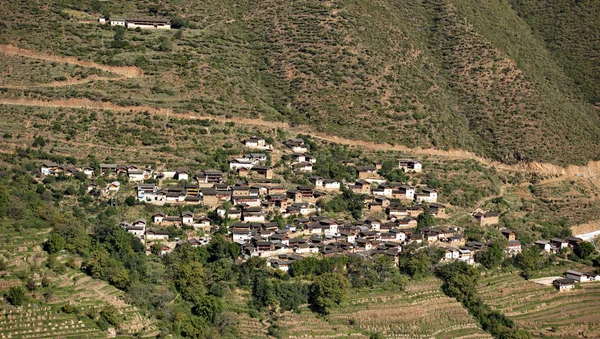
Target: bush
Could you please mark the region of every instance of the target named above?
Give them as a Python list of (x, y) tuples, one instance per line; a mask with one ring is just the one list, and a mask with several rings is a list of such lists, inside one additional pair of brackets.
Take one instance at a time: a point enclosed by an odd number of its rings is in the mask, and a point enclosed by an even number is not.
[(25, 291), (22, 286), (17, 286), (15, 287), (10, 287), (7, 292), (5, 296), (7, 301), (12, 305), (15, 306), (21, 306), (25, 300)]

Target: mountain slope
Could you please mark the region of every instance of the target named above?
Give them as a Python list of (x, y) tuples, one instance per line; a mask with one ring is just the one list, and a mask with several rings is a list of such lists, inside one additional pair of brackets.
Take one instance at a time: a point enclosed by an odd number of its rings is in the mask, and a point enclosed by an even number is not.
[[(545, 12), (533, 17), (534, 6), (525, 1), (426, 0), (411, 3), (388, 0), (330, 1), (228, 0), (198, 2), (179, 0), (118, 2), (58, 0), (53, 2), (7, 3), (0, 17), (0, 43), (12, 43), (20, 47), (90, 60), (109, 65), (134, 65), (143, 69), (145, 78), (85, 82), (81, 85), (58, 88), (41, 87), (22, 90), (7, 85), (2, 95), (8, 97), (64, 98), (83, 97), (126, 105), (144, 104), (206, 114), (254, 117), (311, 125), (323, 132), (358, 139), (419, 147), (459, 148), (507, 162), (536, 160), (557, 163), (582, 163), (600, 158), (598, 111), (591, 103), (598, 88), (592, 66), (582, 73), (564, 62), (571, 56), (581, 65), (597, 65), (593, 49), (580, 53), (581, 46), (569, 38), (565, 48), (552, 49), (534, 22), (551, 20), (552, 16)], [(127, 31), (123, 34), (92, 22), (101, 13), (112, 15), (183, 17), (188, 25), (183, 31), (147, 32)], [(593, 23), (600, 15), (600, 10), (594, 6), (584, 23)], [(564, 24), (573, 26), (573, 17), (581, 10), (559, 14), (572, 19)], [(590, 33), (588, 45), (593, 47), (600, 39)]]

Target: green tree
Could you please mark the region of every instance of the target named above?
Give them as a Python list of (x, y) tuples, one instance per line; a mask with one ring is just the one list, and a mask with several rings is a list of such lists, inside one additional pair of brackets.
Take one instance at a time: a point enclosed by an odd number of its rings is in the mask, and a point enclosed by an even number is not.
[(5, 296), (7, 300), (11, 305), (16, 306), (21, 306), (23, 303), (25, 299), (25, 290), (20, 286), (14, 286), (9, 288)]
[(220, 299), (214, 296), (208, 296), (204, 297), (200, 299), (192, 309), (192, 313), (205, 319), (209, 323), (214, 323), (218, 316), (222, 311), (222, 304)]
[(58, 253), (59, 252), (63, 250), (66, 244), (66, 242), (64, 238), (60, 235), (55, 233), (51, 233), (48, 238), (48, 239), (44, 244), (44, 249), (50, 254)]
[(421, 229), (428, 228), (435, 226), (436, 222), (435, 218), (434, 217), (429, 210), (430, 209), (425, 209), (425, 211), (418, 216), (417, 219), (417, 229)]
[(339, 305), (345, 297), (350, 286), (348, 279), (339, 273), (324, 273), (324, 274), (316, 278), (310, 289), (310, 300), (313, 307), (316, 311), (325, 314), (329, 313), (329, 309), (335, 305)]
[(584, 241), (579, 244), (574, 248), (574, 252), (578, 257), (582, 259), (586, 259), (588, 258), (596, 251), (594, 246), (591, 242)]
[(504, 258), (504, 252), (502, 248), (499, 244), (495, 243), (490, 246), (478, 252), (475, 257), (476, 261), (481, 264), (488, 269), (492, 269), (497, 267), (503, 262)]

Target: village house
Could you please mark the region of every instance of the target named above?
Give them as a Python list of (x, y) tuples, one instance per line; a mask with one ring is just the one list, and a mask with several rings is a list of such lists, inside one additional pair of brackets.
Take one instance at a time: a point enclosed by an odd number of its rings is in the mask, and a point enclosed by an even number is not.
[(507, 255), (512, 256), (516, 255), (522, 252), (522, 246), (520, 241), (516, 240), (509, 240), (504, 251)]
[(216, 170), (206, 170), (198, 173), (194, 176), (195, 181), (198, 183), (200, 187), (210, 187), (215, 184), (223, 183), (223, 172)]
[(266, 220), (266, 215), (260, 206), (256, 206), (258, 207), (247, 207), (242, 210), (242, 221), (247, 222), (265, 222)]
[(557, 251), (559, 251), (568, 247), (569, 244), (567, 240), (558, 238), (552, 238), (550, 241), (551, 246)]
[(116, 194), (119, 190), (120, 186), (120, 182), (116, 181), (109, 183), (106, 188), (106, 192)]
[(293, 165), (294, 164), (299, 163), (306, 162), (306, 155), (302, 153), (292, 153), (290, 156)]
[(381, 184), (374, 188), (372, 190), (372, 194), (375, 195), (384, 196), (390, 198), (392, 197), (392, 193), (393, 189), (392, 187), (386, 184)]
[(41, 169), (41, 174), (44, 175), (53, 175), (56, 171), (59, 166), (59, 165), (53, 162), (46, 162), (42, 164)]
[(271, 261), (271, 267), (278, 269), (284, 272), (288, 272), (291, 266), (292, 262), (293, 261), (288, 260), (284, 260), (278, 259), (280, 260), (275, 260)]
[(430, 214), (438, 218), (443, 218), (447, 215), (446, 214), (445, 206), (441, 204), (435, 203), (431, 203), (430, 205), (429, 203), (429, 208)]
[(349, 185), (348, 188), (352, 191), (357, 194), (369, 194), (371, 190), (371, 185), (370, 183), (366, 181), (361, 179), (362, 180), (357, 180), (355, 184), (353, 185)]
[(273, 172), (271, 167), (267, 166), (258, 166), (256, 165), (251, 168), (251, 171), (255, 176), (266, 179), (272, 179), (273, 177)]
[(422, 162), (417, 160), (403, 159), (398, 159), (399, 165), (399, 169), (400, 169), (404, 170), (404, 172), (411, 172), (420, 173), (422, 170)]
[(167, 241), (168, 241), (169, 237), (168, 232), (166, 231), (161, 230), (147, 229), (146, 232), (146, 239), (150, 241), (158, 240)]
[(480, 225), (482, 227), (486, 226), (487, 225), (494, 225), (499, 223), (499, 214), (495, 212), (485, 211), (481, 209), (476, 209), (472, 214), (472, 215), (477, 221)]
[(565, 274), (566, 278), (576, 280), (574, 281), (581, 282), (600, 281), (600, 275), (596, 274), (589, 274), (574, 270), (569, 270), (565, 272)]
[(415, 196), (415, 200), (418, 202), (424, 202), (433, 203), (437, 202), (437, 191), (438, 190), (430, 188), (425, 187), (421, 188), (421, 193), (416, 193)]
[(201, 216), (195, 220), (192, 226), (193, 226), (195, 230), (202, 230), (208, 233), (211, 229), (211, 219), (206, 216)]
[(560, 291), (564, 291), (573, 289), (575, 286), (575, 280), (567, 278), (563, 278), (565, 279), (557, 279), (553, 281), (553, 285)]
[(267, 155), (264, 153), (251, 153), (247, 154), (242, 155), (242, 159), (249, 160), (254, 164), (258, 164), (258, 163), (267, 161), (268, 159)]
[(183, 180), (187, 181), (189, 180), (189, 176), (186, 170), (178, 169), (174, 171), (176, 172), (175, 173), (173, 177), (176, 180)]
[(88, 178), (92, 178), (94, 175), (94, 170), (96, 170), (92, 167), (87, 166), (89, 167), (84, 167), (82, 170), (83, 172)]
[(303, 139), (296, 138), (294, 139), (290, 139), (283, 143), (295, 153), (304, 153), (308, 152), (308, 148), (307, 148)]
[(516, 240), (516, 235), (515, 231), (508, 229), (503, 229), (501, 232), (504, 237), (509, 241), (513, 241)]
[(363, 166), (361, 167), (357, 167), (357, 172), (359, 180), (360, 179), (364, 179), (375, 178), (379, 177), (377, 173), (377, 170), (375, 166)]
[(549, 253), (551, 252), (551, 246), (549, 242), (544, 240), (538, 240), (533, 243), (539, 248), (540, 252)]
[(124, 18), (118, 17), (112, 17), (114, 18), (110, 18), (109, 22), (110, 26), (119, 26), (126, 27), (126, 21)]
[(128, 170), (128, 176), (129, 182), (143, 182), (146, 178), (145, 171), (141, 170), (133, 169), (132, 170)]
[[(171, 23), (169, 19), (155, 18), (125, 18), (124, 20), (126, 28), (130, 29), (134, 29), (138, 28), (143, 29), (171, 29)], [(122, 23), (123, 19), (119, 19), (119, 26), (123, 26)], [(113, 24), (111, 18), (111, 26)]]
[(309, 181), (315, 185), (315, 187), (323, 187), (324, 181), (325, 180), (321, 177), (315, 176), (311, 176), (309, 179)]
[(267, 150), (271, 148), (266, 142), (265, 138), (257, 136), (252, 136), (244, 141), (244, 145), (249, 148), (251, 148)]
[(100, 174), (103, 176), (109, 176), (116, 175), (117, 164), (100, 164)]
[(261, 200), (259, 196), (236, 196), (231, 198), (232, 203), (235, 205), (245, 205), (253, 207), (256, 207), (261, 206)]
[(308, 162), (299, 162), (301, 163), (296, 163), (292, 165), (293, 170), (299, 172), (312, 172), (313, 168), (313, 164)]
[(447, 262), (451, 262), (456, 260), (460, 257), (460, 253), (458, 249), (456, 248), (454, 248), (450, 247), (452, 248), (447, 248), (444, 253), (444, 255), (441, 259), (440, 262), (444, 263)]
[(568, 247), (574, 248), (578, 246), (579, 244), (583, 242), (583, 239), (577, 237), (571, 236), (569, 237), (567, 237), (566, 240), (568, 243)]
[(323, 188), (326, 190), (339, 190), (341, 186), (341, 184), (338, 180), (332, 179), (324, 179), (323, 182)]
[(251, 240), (251, 236), (252, 238), (252, 233), (250, 229), (246, 229), (248, 230), (236, 230), (232, 231), (232, 241), (239, 244), (244, 244)]
[(248, 170), (252, 168), (255, 164), (253, 161), (246, 159), (233, 159), (229, 161), (229, 166), (230, 170), (237, 170), (244, 169)]
[(194, 213), (190, 211), (183, 211), (181, 214), (181, 223), (184, 225), (193, 225), (194, 223)]

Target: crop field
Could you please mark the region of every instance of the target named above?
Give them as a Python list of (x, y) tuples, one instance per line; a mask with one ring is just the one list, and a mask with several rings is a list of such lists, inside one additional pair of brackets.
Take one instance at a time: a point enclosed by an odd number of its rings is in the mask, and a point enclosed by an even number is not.
[(526, 281), (515, 273), (508, 273), (485, 278), (480, 283), (480, 293), (487, 304), (500, 311), (515, 321), (518, 327), (529, 330), (534, 337), (555, 338), (596, 338), (600, 336), (600, 283), (586, 283), (580, 284), (572, 291), (558, 292), (553, 286), (544, 286), (531, 281)]
[[(0, 277), (0, 294), (12, 286), (23, 286), (22, 277), (32, 276), (38, 283), (42, 276), (48, 278), (50, 289), (39, 287), (32, 294), (32, 298), (19, 308), (12, 307), (7, 303), (0, 302), (0, 338), (95, 338), (106, 337), (106, 332), (99, 329), (95, 322), (94, 315), (110, 304), (117, 309), (122, 323), (118, 331), (119, 335), (130, 336), (141, 334), (157, 333), (154, 320), (144, 316), (137, 308), (125, 302), (121, 291), (103, 281), (92, 279), (78, 270), (64, 266), (64, 272), (57, 273), (44, 265), (48, 254), (42, 250), (41, 246), (50, 229), (42, 228), (21, 229), (17, 231), (4, 224), (0, 229), (0, 240), (3, 245), (0, 254), (6, 261), (13, 274), (6, 271)], [(62, 265), (70, 258), (60, 257), (56, 260)], [(64, 305), (71, 305), (74, 311), (65, 312)]]
[(353, 324), (364, 332), (373, 333), (380, 333), (389, 338), (492, 338), (481, 329), (474, 318), (455, 299), (447, 297), (440, 288), (441, 282), (434, 278), (423, 281), (409, 283), (404, 292), (390, 292), (368, 293), (352, 296), (344, 304), (342, 308), (334, 310), (330, 318), (330, 324)]

